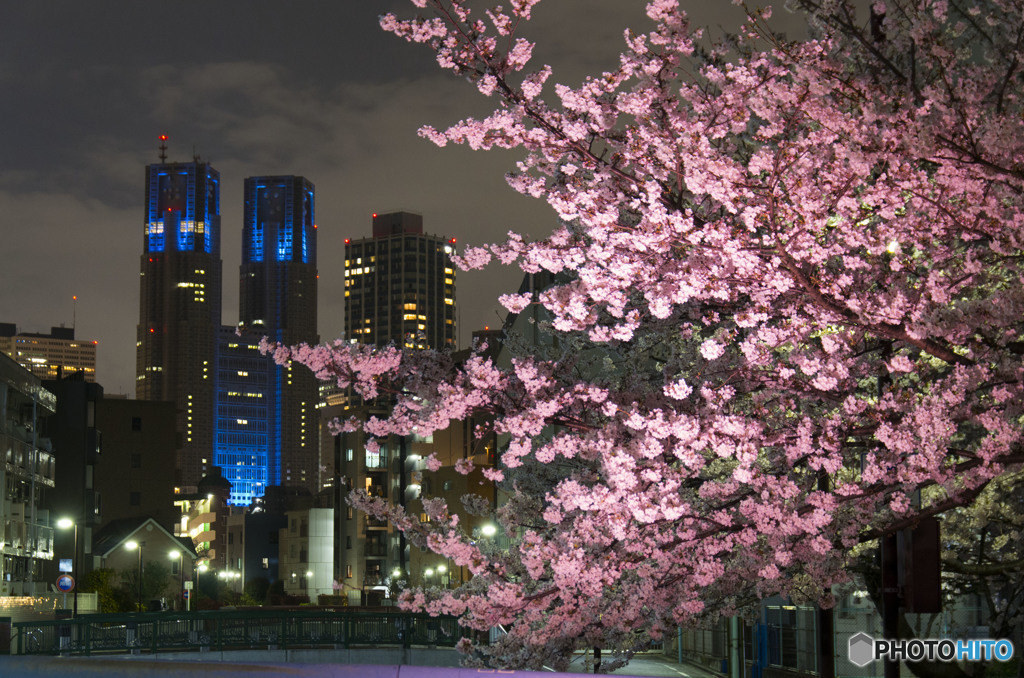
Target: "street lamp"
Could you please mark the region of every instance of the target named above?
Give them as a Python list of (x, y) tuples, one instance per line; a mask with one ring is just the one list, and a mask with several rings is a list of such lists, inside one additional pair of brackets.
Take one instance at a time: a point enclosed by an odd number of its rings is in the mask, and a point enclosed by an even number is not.
[(436, 569), (439, 575), (439, 581), (441, 585), (447, 588), (447, 584), (445, 576), (444, 576), (447, 571), (446, 565), (442, 564), (438, 565)]
[(480, 529), (480, 533), (485, 537), (489, 538), (495, 536), (497, 532), (497, 528), (492, 524), (488, 523), (483, 525)]
[[(207, 564), (204, 560), (196, 569), (196, 595), (198, 596), (201, 590), (200, 587), (200, 580), (199, 575), (205, 573), (210, 569)], [(198, 606), (198, 598), (197, 600), (197, 604)], [(197, 611), (199, 609), (197, 606)]]
[(173, 549), (167, 555), (172, 562), (177, 558), (179, 573), (179, 595), (184, 595), (182, 592), (184, 588), (183, 573), (183, 552), (179, 549)]
[(126, 543), (125, 546), (128, 550), (138, 550), (138, 610), (142, 611), (142, 605), (143, 585), (142, 581), (143, 571), (143, 544), (132, 540)]
[(65, 530), (74, 527), (74, 539), (72, 569), (73, 567), (73, 576), (75, 583), (73, 593), (73, 617), (77, 617), (78, 611), (78, 592), (79, 584), (78, 579), (79, 575), (78, 564), (79, 560), (78, 545), (78, 524), (70, 518), (64, 517), (57, 520), (57, 528)]

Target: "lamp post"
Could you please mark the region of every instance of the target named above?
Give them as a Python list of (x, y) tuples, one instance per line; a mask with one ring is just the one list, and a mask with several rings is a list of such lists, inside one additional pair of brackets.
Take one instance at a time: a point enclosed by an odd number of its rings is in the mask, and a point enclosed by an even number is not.
[(438, 572), (440, 585), (444, 587), (444, 588), (448, 588), (448, 584), (446, 576), (447, 568), (445, 564), (437, 565), (436, 571)]
[(126, 542), (125, 547), (129, 550), (138, 550), (138, 599), (137, 606), (139, 611), (142, 611), (143, 579), (143, 544), (133, 540)]
[[(196, 569), (196, 595), (198, 596), (201, 590), (200, 585), (200, 580), (199, 575), (208, 571), (210, 569), (204, 560)], [(198, 606), (198, 598), (197, 600), (197, 604)], [(197, 611), (199, 609), (197, 606)]]
[(184, 595), (182, 592), (184, 588), (183, 573), (183, 552), (179, 549), (173, 549), (167, 555), (172, 562), (177, 558), (179, 573), (179, 595)]
[(78, 523), (70, 518), (64, 517), (57, 520), (57, 528), (65, 530), (74, 527), (72, 570), (73, 569), (72, 575), (75, 581), (73, 593), (73, 617), (77, 617), (78, 609), (78, 592), (79, 584), (78, 579), (79, 575), (78, 564), (79, 560), (78, 547)]

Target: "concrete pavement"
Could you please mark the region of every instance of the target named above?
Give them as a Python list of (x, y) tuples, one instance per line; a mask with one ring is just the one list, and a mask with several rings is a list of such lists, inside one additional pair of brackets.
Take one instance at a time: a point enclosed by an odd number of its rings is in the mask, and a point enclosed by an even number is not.
[[(674, 659), (657, 652), (649, 652), (635, 655), (628, 665), (611, 673), (624, 678), (630, 676), (668, 678), (722, 678), (721, 675), (687, 662), (680, 664)], [(585, 656), (581, 654), (576, 657), (570, 666), (568, 673), (586, 673)]]
[[(353, 663), (340, 661), (338, 657), (328, 658), (325, 652), (309, 652), (295, 651), (285, 658), (262, 652), (267, 661), (259, 661), (245, 653), (210, 653), (205, 656), (196, 653), (180, 654), (173, 658), (167, 655), (124, 655), (97, 657), (0, 656), (0, 674), (5, 678), (41, 678), (45, 676), (79, 676), (83, 678), (132, 678), (143, 675), (153, 678), (169, 678), (184, 675), (197, 678), (239, 678), (259, 675), (265, 678), (315, 676), (319, 678), (468, 678), (484, 673), (541, 678), (545, 676), (579, 674), (586, 672), (585, 656), (581, 655), (571, 665), (568, 673), (481, 670), (457, 668), (448, 662), (455, 657), (453, 652), (417, 657), (432, 666), (397, 665), (403, 659), (378, 656), (372, 658), (386, 662), (379, 664), (364, 664), (372, 657), (363, 655)], [(658, 652), (635, 656), (631, 663), (613, 673), (621, 678), (635, 677), (680, 678), (723, 678), (717, 674), (688, 663), (680, 664)]]

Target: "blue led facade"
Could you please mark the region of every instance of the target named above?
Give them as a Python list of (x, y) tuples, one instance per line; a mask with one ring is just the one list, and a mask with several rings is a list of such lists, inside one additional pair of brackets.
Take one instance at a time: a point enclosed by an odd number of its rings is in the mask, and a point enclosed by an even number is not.
[(206, 163), (192, 162), (150, 165), (147, 169), (147, 198), (145, 224), (145, 251), (149, 253), (162, 253), (170, 249), (180, 252), (197, 252), (219, 255), (220, 212), (219, 199), (219, 173)]
[(298, 176), (251, 177), (245, 180), (239, 300), (239, 323), (244, 329), (239, 337), (233, 328), (224, 328), (219, 346), (216, 428), (214, 462), (232, 485), (230, 503), (247, 506), (270, 485), (301, 486), (317, 492), (319, 457), (319, 422), (316, 409), (318, 385), (306, 367), (278, 366), (254, 349), (262, 336), (287, 345), (317, 342), (316, 319), (317, 284), (316, 255), (315, 188), (310, 181)]
[(277, 428), (274, 418), (273, 395), (267, 391), (272, 388), (275, 366), (270, 358), (261, 354), (258, 349), (260, 337), (246, 332), (240, 337), (232, 327), (222, 327), (218, 347), (218, 361), (214, 465), (220, 467), (222, 474), (231, 484), (230, 504), (243, 506), (262, 496), (267, 485), (279, 483), (271, 468), (277, 464), (276, 451), (280, 445), (270, 444)]
[(293, 176), (276, 176), (272, 177), (254, 177), (246, 179), (243, 248), (243, 262), (260, 263), (266, 261), (268, 248), (273, 261), (312, 264), (316, 264), (315, 235), (315, 195), (313, 185), (305, 178)]

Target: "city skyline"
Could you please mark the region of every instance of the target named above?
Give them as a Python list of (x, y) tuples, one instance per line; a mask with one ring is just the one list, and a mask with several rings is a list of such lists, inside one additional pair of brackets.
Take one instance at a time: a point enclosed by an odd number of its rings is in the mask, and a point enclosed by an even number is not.
[[(5, 244), (0, 262), (0, 321), (16, 323), (22, 332), (42, 332), (65, 323), (81, 338), (98, 341), (97, 379), (110, 394), (134, 394), (134, 346), (138, 307), (139, 193), (145, 166), (159, 161), (159, 134), (169, 135), (167, 161), (190, 162), (196, 155), (214, 165), (222, 176), (222, 256), (225, 270), (234, 272), (241, 261), (244, 177), (293, 173), (308, 177), (319, 188), (320, 290), (320, 337), (326, 341), (341, 335), (343, 319), (343, 240), (370, 236), (373, 213), (406, 209), (423, 215), (433, 231), (457, 238), (461, 247), (499, 240), (510, 230), (541, 235), (554, 225), (555, 215), (545, 203), (518, 195), (505, 185), (503, 173), (513, 168), (519, 154), (505, 152), (481, 154), (459, 147), (438, 148), (415, 134), (420, 125), (447, 126), (464, 117), (489, 113), (496, 101), (482, 97), (472, 85), (438, 71), (429, 52), (380, 31), (376, 16), (391, 10), (407, 16), (416, 10), (404, 0), (383, 0), (343, 7), (299, 1), (282, 14), (279, 5), (183, 2), (170, 9), (124, 3), (115, 19), (77, 3), (58, 2), (56, 7), (16, 6), (0, 31), (0, 83), (5, 124), (0, 131), (6, 162), (0, 172), (0, 212), (3, 216)], [(548, 46), (537, 58), (555, 67), (554, 81), (577, 84), (584, 74), (615, 68), (623, 24), (645, 29), (644, 2), (564, 0), (538, 5), (530, 31)], [(496, 299), (517, 286), (522, 273), (516, 268), (495, 268), (461, 275), (459, 346), (466, 346), (472, 330), (497, 325), (504, 313)], [(223, 324), (237, 323), (238, 289), (225, 284)], [(583, 3), (585, 24), (561, 37), (560, 26)], [(695, 22), (718, 24), (729, 7), (694, 15)], [(63, 16), (59, 26), (50, 20), (55, 10)]]

